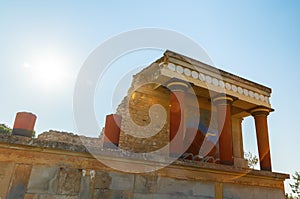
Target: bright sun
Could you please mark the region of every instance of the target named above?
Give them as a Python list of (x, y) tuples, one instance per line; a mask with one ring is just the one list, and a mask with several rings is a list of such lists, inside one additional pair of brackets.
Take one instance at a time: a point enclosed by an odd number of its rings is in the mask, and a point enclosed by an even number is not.
[(30, 74), (30, 78), (33, 82), (36, 85), (44, 89), (54, 89), (56, 90), (61, 88), (69, 82), (72, 75), (71, 71), (68, 71), (69, 64), (65, 58), (57, 55), (51, 54), (52, 55), (47, 54), (46, 56), (43, 56), (36, 58), (31, 62), (24, 62), (23, 65), (28, 71)]

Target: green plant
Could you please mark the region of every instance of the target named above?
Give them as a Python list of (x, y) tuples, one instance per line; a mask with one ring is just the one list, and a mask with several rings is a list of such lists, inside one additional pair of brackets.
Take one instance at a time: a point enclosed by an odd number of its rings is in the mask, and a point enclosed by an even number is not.
[(4, 124), (0, 124), (0, 134), (11, 134), (12, 131), (13, 130)]
[[(11, 135), (12, 133), (12, 129), (6, 125), (4, 124), (0, 124), (0, 136), (2, 134)], [(36, 134), (35, 130), (34, 132), (33, 130), (32, 137), (34, 138)]]
[(248, 153), (244, 153), (244, 156), (247, 161), (248, 161), (248, 165), (250, 168), (254, 168), (255, 164), (256, 166), (258, 162), (258, 158), (257, 156), (252, 154), (251, 152), (246, 152)]
[(286, 194), (286, 199), (300, 199), (300, 172), (297, 172), (297, 170), (293, 176), (292, 174), (292, 180), (293, 178), (294, 182), (289, 184), (292, 190), (292, 194), (291, 192), (288, 196), (288, 194)]

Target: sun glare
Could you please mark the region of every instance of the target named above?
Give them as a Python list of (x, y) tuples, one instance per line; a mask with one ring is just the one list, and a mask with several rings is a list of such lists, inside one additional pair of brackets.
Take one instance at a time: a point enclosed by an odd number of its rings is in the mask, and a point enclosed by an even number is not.
[(68, 71), (69, 64), (65, 58), (55, 55), (49, 55), (45, 56), (42, 56), (33, 60), (32, 62), (25, 62), (23, 63), (23, 67), (30, 72), (30, 78), (35, 85), (42, 88), (43, 89), (53, 89), (57, 90), (62, 88), (68, 84), (72, 77), (72, 73), (69, 68), (69, 70)]

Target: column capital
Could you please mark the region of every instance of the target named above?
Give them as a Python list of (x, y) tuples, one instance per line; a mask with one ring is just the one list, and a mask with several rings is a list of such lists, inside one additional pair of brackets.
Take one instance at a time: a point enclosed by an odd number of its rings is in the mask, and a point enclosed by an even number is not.
[(213, 103), (217, 105), (226, 105), (230, 104), (238, 98), (229, 95), (223, 94), (219, 94), (212, 98)]
[(172, 91), (180, 91), (184, 92), (188, 90), (187, 89), (191, 87), (191, 84), (190, 83), (176, 78), (173, 78), (171, 79), (165, 83), (166, 87), (170, 89)]
[(268, 116), (270, 112), (274, 111), (273, 109), (261, 106), (257, 106), (259, 107), (256, 107), (250, 110), (249, 112), (250, 112), (252, 116)]

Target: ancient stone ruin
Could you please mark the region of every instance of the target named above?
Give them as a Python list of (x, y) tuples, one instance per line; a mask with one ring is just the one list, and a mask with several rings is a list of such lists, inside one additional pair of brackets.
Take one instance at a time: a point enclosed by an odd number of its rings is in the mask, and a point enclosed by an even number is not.
[[(0, 135), (0, 198), (14, 199), (19, 198), (33, 199), (64, 198), (68, 199), (83, 198), (123, 198), (134, 199), (163, 198), (206, 199), (210, 198), (223, 199), (252, 198), (275, 199), (284, 198), (284, 181), (289, 175), (272, 172), (269, 136), (267, 118), (272, 109), (270, 102), (271, 89), (174, 52), (166, 51), (163, 56), (135, 75), (127, 95), (113, 114), (106, 116), (105, 126), (97, 139), (69, 133), (50, 130), (41, 134), (36, 138), (31, 138), (36, 118), (34, 114), (23, 112), (17, 114), (12, 135)], [(253, 117), (255, 122), (260, 170), (249, 168), (244, 156), (243, 142), (248, 142), (242, 138), (242, 122), (244, 117)]]

